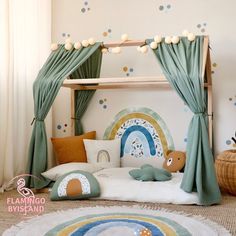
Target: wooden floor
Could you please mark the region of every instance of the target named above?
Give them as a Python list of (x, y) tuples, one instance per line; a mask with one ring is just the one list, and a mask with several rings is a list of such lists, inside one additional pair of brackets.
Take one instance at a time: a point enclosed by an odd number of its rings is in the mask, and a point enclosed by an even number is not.
[[(45, 213), (47, 213), (59, 210), (67, 210), (65, 209), (93, 206), (106, 206), (123, 205), (127, 206), (138, 205), (145, 207), (149, 207), (153, 209), (163, 208), (175, 211), (179, 211), (194, 215), (200, 215), (213, 221), (214, 221), (228, 229), (232, 234), (236, 236), (236, 197), (230, 195), (224, 194), (222, 204), (208, 207), (189, 205), (191, 206), (183, 205), (161, 204), (145, 203), (127, 202), (113, 201), (91, 200), (69, 201), (62, 201), (54, 202), (50, 201), (47, 194), (38, 194), (37, 197), (46, 197)], [(29, 219), (22, 215), (10, 213), (8, 211), (6, 202), (8, 197), (15, 198), (20, 196), (16, 191), (6, 192), (0, 195), (0, 236), (3, 231), (11, 226), (20, 222)]]

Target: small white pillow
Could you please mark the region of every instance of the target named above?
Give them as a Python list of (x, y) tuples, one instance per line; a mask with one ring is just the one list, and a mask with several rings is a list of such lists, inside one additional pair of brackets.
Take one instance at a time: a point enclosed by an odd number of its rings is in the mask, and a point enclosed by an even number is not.
[(107, 168), (120, 167), (120, 139), (110, 140), (95, 140), (83, 139), (84, 143), (86, 152), (87, 158), (88, 163), (92, 163), (97, 165), (103, 168)]
[(91, 173), (97, 172), (98, 171), (102, 169), (102, 168), (97, 165), (92, 164), (88, 163), (80, 162), (72, 162), (70, 163), (62, 164), (54, 167), (50, 169), (45, 172), (41, 173), (42, 175), (43, 176), (51, 180), (55, 181), (61, 176), (72, 171), (81, 170), (81, 171), (85, 171)]

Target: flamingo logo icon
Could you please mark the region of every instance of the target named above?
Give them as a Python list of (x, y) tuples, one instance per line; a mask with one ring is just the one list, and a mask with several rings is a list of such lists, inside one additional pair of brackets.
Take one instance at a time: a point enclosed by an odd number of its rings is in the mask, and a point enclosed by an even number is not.
[(17, 192), (22, 196), (14, 198), (9, 196), (6, 200), (8, 211), (14, 213), (21, 213), (25, 215), (25, 216), (29, 214), (29, 213), (34, 214), (36, 213), (37, 215), (43, 212), (44, 212), (45, 201), (46, 201), (44, 197), (37, 197), (30, 188), (29, 189), (26, 185), (25, 177), (28, 176), (39, 179), (39, 180), (41, 179), (36, 176), (35, 176), (28, 174), (22, 174), (13, 178), (10, 182), (12, 182), (17, 179), (15, 183)]
[(35, 196), (31, 189), (30, 189), (26, 187), (25, 186), (26, 182), (25, 184), (25, 179), (21, 178), (20, 177), (17, 181), (17, 189), (18, 193), (24, 197), (24, 198), (35, 197)]

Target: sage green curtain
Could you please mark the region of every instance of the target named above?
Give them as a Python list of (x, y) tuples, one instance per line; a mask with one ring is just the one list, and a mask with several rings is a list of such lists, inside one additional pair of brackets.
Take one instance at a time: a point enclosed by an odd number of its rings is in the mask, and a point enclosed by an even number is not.
[[(74, 116), (75, 120), (75, 135), (78, 135), (83, 134), (83, 127), (81, 121), (81, 119), (87, 108), (95, 92), (95, 90), (76, 90), (75, 93), (75, 112)], [(96, 51), (93, 55), (93, 57), (91, 57), (81, 66), (75, 71), (71, 74), (71, 78), (74, 79), (84, 78), (82, 79), (90, 78), (96, 78), (100, 77), (100, 73), (102, 60), (102, 54), (100, 51)]]
[(47, 138), (44, 120), (50, 109), (54, 100), (57, 95), (60, 88), (64, 80), (91, 57), (95, 53), (99, 56), (98, 50), (101, 54), (100, 43), (96, 43), (95, 45), (84, 48), (83, 47), (78, 50), (73, 49), (68, 51), (64, 49), (64, 45), (60, 45), (58, 49), (52, 52), (40, 71), (35, 81), (33, 86), (34, 106), (34, 110), (35, 120), (30, 143), (29, 147), (28, 160), (28, 164), (27, 169), (28, 173), (41, 178), (41, 180), (34, 178), (29, 177), (27, 180), (27, 187), (33, 187), (37, 189), (43, 188), (49, 184), (50, 180), (43, 178), (40, 173), (44, 172), (47, 168), (47, 160), (48, 156), (47, 149)]
[[(153, 50), (160, 64), (164, 74), (171, 85), (194, 114), (189, 126), (188, 131), (186, 152), (187, 156), (187, 160), (181, 187), (184, 191), (188, 192), (197, 191), (201, 205), (209, 205), (219, 203), (221, 199), (221, 196), (217, 182), (214, 166), (212, 151), (209, 145), (208, 136), (207, 111), (206, 100), (204, 94), (204, 80), (201, 75), (202, 74), (203, 36), (198, 36), (192, 43), (185, 37), (181, 38), (179, 44), (167, 44), (163, 42), (159, 44), (157, 49)], [(154, 40), (147, 40), (148, 43)]]

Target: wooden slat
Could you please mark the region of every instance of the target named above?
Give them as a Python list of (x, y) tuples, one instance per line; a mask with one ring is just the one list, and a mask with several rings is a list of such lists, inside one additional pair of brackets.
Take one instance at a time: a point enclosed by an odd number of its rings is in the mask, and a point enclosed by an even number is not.
[(209, 86), (208, 89), (208, 116), (209, 114), (208, 119), (208, 128), (209, 142), (211, 149), (213, 146), (213, 108), (212, 91), (212, 86)]
[(207, 60), (206, 64), (207, 63), (206, 71), (207, 79), (207, 83), (210, 85), (212, 85), (212, 70), (211, 61), (210, 50), (208, 46)]
[(212, 85), (212, 73), (211, 64), (210, 51), (208, 46), (207, 60), (206, 65), (206, 70), (207, 82), (209, 85), (207, 91), (207, 95), (208, 101), (207, 99), (208, 105), (207, 103), (208, 115), (208, 131), (210, 147), (212, 148), (213, 146), (213, 102)]
[[(112, 42), (108, 43), (104, 43), (103, 46), (107, 48), (114, 47), (119, 47), (117, 46), (121, 47), (134, 46), (141, 46), (145, 44), (146, 43), (145, 40), (126, 40), (128, 41)], [(204, 39), (209, 37), (207, 36), (206, 35)]]
[(134, 46), (140, 46), (145, 44), (145, 40), (129, 40), (125, 41), (115, 42), (108, 43), (104, 43), (103, 46), (107, 48), (113, 47), (117, 47), (120, 46), (118, 47)]
[(165, 82), (167, 81), (164, 76), (159, 76), (157, 77), (118, 77), (102, 78), (94, 79), (96, 78), (80, 79), (66, 79), (63, 84), (63, 86), (68, 85), (82, 85), (87, 84), (85, 85), (92, 84), (98, 84), (117, 83), (132, 83), (141, 82), (145, 83), (154, 82)]
[(169, 83), (168, 82), (165, 82), (161, 83), (135, 83), (137, 84), (131, 83), (127, 83), (121, 84), (123, 83), (115, 84), (111, 84), (87, 85), (73, 85), (73, 89), (78, 90), (89, 90), (106, 89), (132, 89), (143, 88), (141, 89), (150, 88), (155, 88), (165, 86), (169, 87)]
[(208, 52), (209, 44), (209, 37), (207, 36), (204, 37), (203, 48), (203, 54), (202, 69), (202, 78), (204, 82), (204, 78), (206, 66)]
[[(75, 90), (73, 89), (71, 89), (71, 117), (75, 117)], [(75, 134), (75, 120), (73, 119), (71, 119), (71, 135), (74, 136)]]
[(212, 148), (213, 142), (213, 116), (212, 93), (212, 88), (211, 83), (212, 85), (211, 74), (211, 64), (210, 60), (209, 41), (209, 37), (207, 36), (204, 37), (203, 52), (202, 71), (202, 78), (203, 82), (206, 74), (207, 78), (207, 85), (208, 83), (207, 90), (207, 97), (208, 101), (207, 105), (208, 119), (208, 134), (210, 147)]
[[(170, 85), (168, 82), (164, 82), (162, 83), (147, 83), (141, 84), (143, 83), (132, 84), (134, 83), (126, 84), (112, 84), (94, 85), (73, 85), (63, 86), (70, 88), (74, 90), (90, 90), (107, 89), (132, 89), (143, 88), (147, 89), (148, 88), (150, 89), (155, 88), (159, 88), (164, 86), (166, 87), (170, 87)], [(205, 87), (211, 86), (206, 83), (204, 86)]]
[[(148, 89), (166, 87), (170, 87), (170, 85), (168, 81), (160, 81), (158, 82), (154, 82), (144, 83), (140, 82), (134, 83), (115, 83), (107, 84), (89, 85), (80, 85), (76, 84), (68, 85), (64, 85), (64, 87), (66, 87), (70, 88), (74, 90), (88, 90), (107, 89), (138, 89), (136, 88)], [(206, 87), (211, 86), (206, 83), (203, 85)]]

